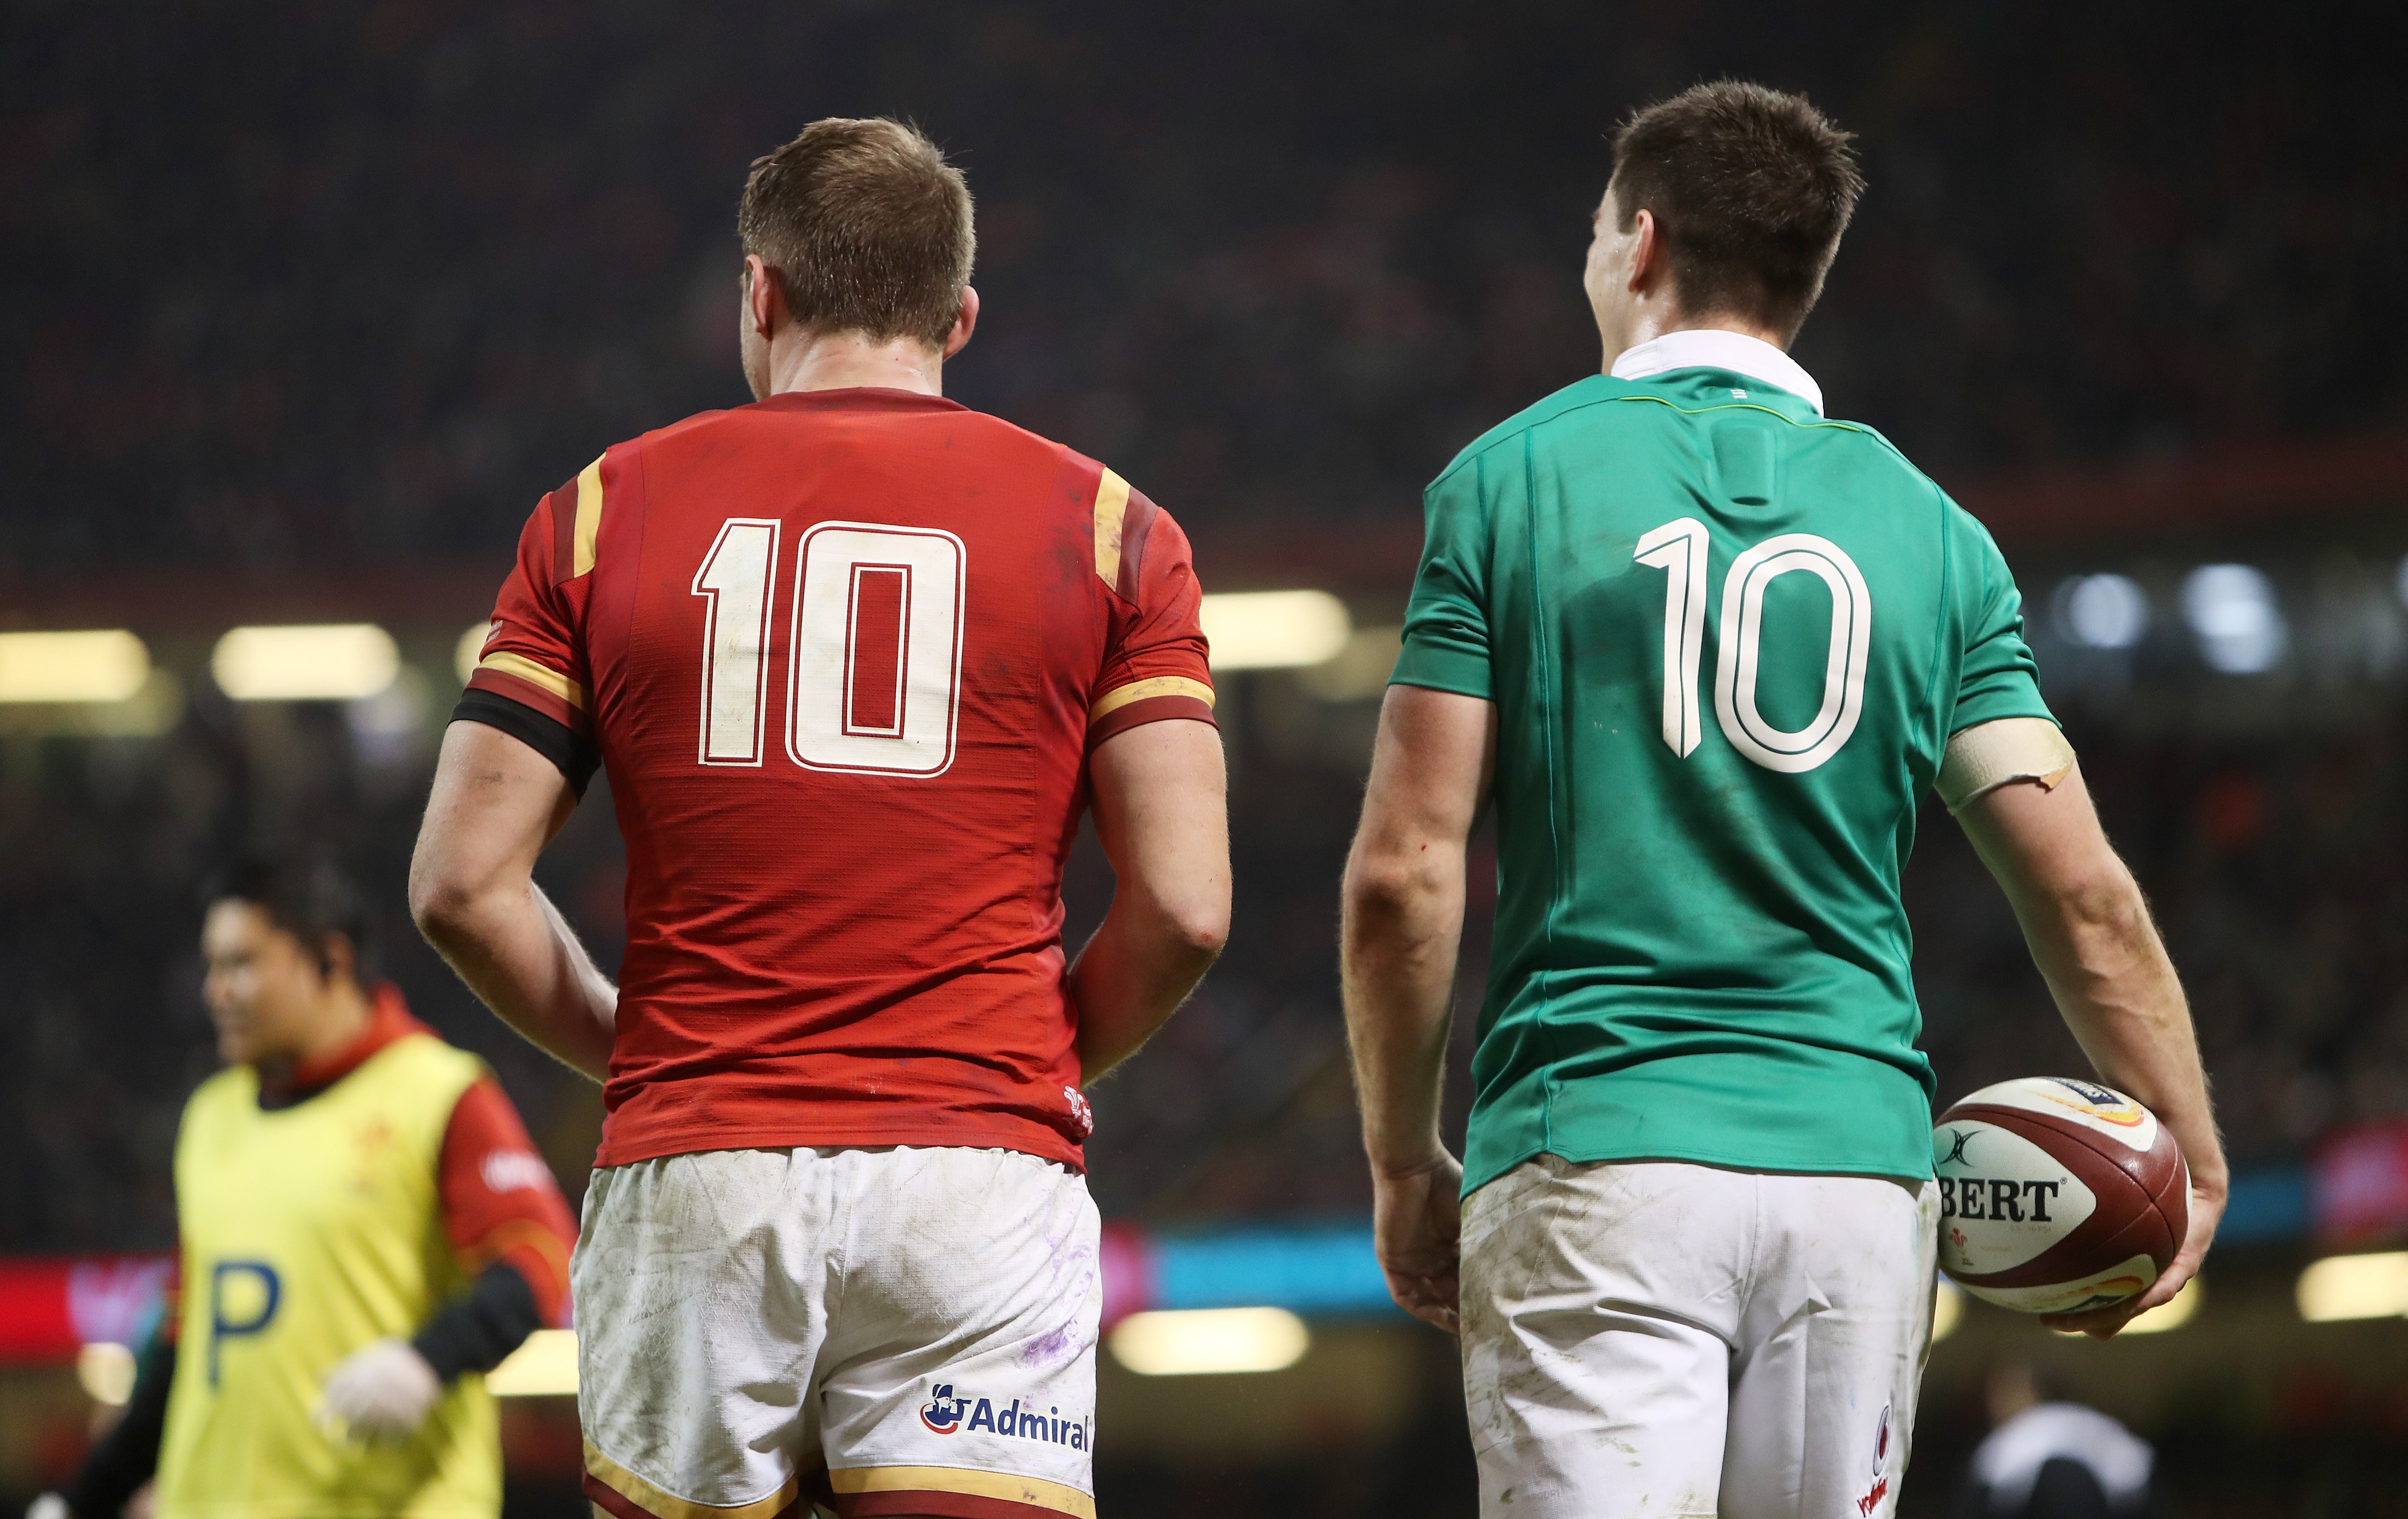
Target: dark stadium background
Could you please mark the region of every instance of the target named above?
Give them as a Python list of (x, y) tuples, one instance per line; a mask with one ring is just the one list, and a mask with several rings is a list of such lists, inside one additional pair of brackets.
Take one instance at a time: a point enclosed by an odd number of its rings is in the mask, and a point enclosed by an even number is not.
[[(175, 1236), (166, 1161), (180, 1100), (212, 1060), (197, 994), (195, 881), (245, 840), (329, 839), (369, 879), (389, 916), (387, 968), (442, 1032), (493, 1060), (574, 1198), (591, 1155), (598, 1102), (477, 1009), (408, 928), (401, 881), (464, 628), (482, 615), (532, 503), (614, 440), (745, 394), (734, 363), (734, 201), (749, 160), (819, 115), (907, 115), (958, 155), (979, 201), (983, 321), (949, 393), (1108, 460), (1182, 521), (1209, 591), (1320, 587), (1348, 602), (1354, 665), (1225, 676), (1239, 881), (1232, 948), (1196, 1001), (1142, 1060), (1098, 1090), (1093, 1180), (1107, 1218), (1163, 1238), (1351, 1225), (1366, 1209), (1333, 982), (1334, 888), (1376, 710), (1379, 630), (1397, 623), (1419, 534), (1419, 488), (1465, 440), (1598, 364), (1577, 274), (1612, 122), (1647, 97), (1727, 72), (1802, 90), (1860, 136), (1871, 189), (1799, 352), (1839, 414), (1875, 424), (1993, 525), (2025, 587), (2042, 673), (2190, 986), (2244, 1197), (2190, 1324), (2143, 1340), (2076, 1344), (1977, 1307), (1935, 1352), (1906, 1512), (1942, 1512), (1982, 1420), (1977, 1384), (1991, 1361), (2027, 1358), (2157, 1440), (2176, 1515), (2395, 1513), (2408, 1445), (2408, 1324), (2301, 1324), (2291, 1283), (2310, 1258), (2408, 1225), (2408, 126), (2391, 49), (2349, 7), (1696, 4), (1221, 5), (437, 3), (89, 6), (14, 0), (0, 22), (0, 630), (130, 626), (181, 690), (144, 735), (59, 707), (0, 707), (0, 1257), (165, 1250)], [(1468, 1513), (1471, 1467), (1445, 1342), (1398, 1314), (1318, 1315), (1312, 1353), (1276, 1374), (1106, 1381), (1097, 1480), (1115, 1515)], [(2080, 1069), (1996, 893), (1936, 810), (1911, 874), (1929, 1043), (1947, 1097), (2007, 1075)], [(232, 703), (207, 674), (210, 643), (238, 623), (376, 621), (401, 642), (405, 684), (378, 703)], [(0, 1366), (0, 1507), (74, 1461), (92, 1409), (66, 1369)], [(597, 792), (542, 876), (609, 963), (622, 867)], [(511, 1407), (512, 1512), (580, 1512), (565, 1399)], [(2389, 1197), (2350, 1213), (2333, 1180), (2344, 1150)], [(1074, 923), (1093, 923), (1110, 879), (1091, 851), (1072, 884)]]

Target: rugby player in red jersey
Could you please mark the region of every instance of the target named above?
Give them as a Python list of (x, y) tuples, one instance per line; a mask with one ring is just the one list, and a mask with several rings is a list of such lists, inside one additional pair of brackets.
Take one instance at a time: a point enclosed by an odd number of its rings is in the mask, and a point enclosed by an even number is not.
[[(1170, 518), (1099, 463), (941, 397), (941, 367), (976, 324), (970, 200), (962, 178), (919, 133), (887, 121), (825, 120), (754, 165), (741, 201), (743, 369), (757, 400), (618, 444), (536, 509), (443, 751), (411, 875), (412, 908), (426, 935), (500, 1017), (606, 1086), (607, 1119), (574, 1265), (589, 1496), (615, 1519), (770, 1519), (817, 1504), (840, 1515), (1090, 1516), (1098, 1224), (1081, 1169), (1091, 1117), (1080, 1088), (1134, 1052), (1193, 989), (1226, 938), (1229, 890), (1224, 775), (1188, 543)], [(531, 867), (600, 764), (629, 858), (626, 954), (614, 989), (531, 881)], [(1097, 934), (1066, 964), (1058, 882), (1087, 805), (1119, 884)]]

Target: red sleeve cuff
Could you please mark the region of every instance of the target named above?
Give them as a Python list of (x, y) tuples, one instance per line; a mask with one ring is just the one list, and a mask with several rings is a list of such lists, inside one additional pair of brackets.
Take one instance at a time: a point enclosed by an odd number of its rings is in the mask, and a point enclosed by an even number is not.
[(1218, 727), (1213, 707), (1208, 700), (1182, 693), (1144, 696), (1113, 706), (1099, 717), (1091, 718), (1086, 747), (1091, 752), (1096, 745), (1126, 730), (1155, 722), (1177, 719), (1198, 721)]
[(590, 737), (593, 731), (585, 692), (580, 684), (524, 656), (509, 652), (488, 653), (467, 682), (467, 689), (485, 691), (518, 703), (554, 720), (580, 736)]

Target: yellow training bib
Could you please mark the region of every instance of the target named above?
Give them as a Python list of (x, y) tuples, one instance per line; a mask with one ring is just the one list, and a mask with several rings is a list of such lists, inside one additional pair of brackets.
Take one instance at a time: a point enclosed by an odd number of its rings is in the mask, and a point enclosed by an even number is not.
[(442, 1141), (457, 1099), (483, 1072), (475, 1057), (417, 1032), (390, 1044), (327, 1089), (283, 1111), (263, 1111), (252, 1069), (231, 1067), (202, 1083), (184, 1111), (175, 1161), (183, 1271), (179, 1353), (158, 1469), (157, 1519), (493, 1519), (501, 1507), (498, 1426), (493, 1399), (475, 1372), (456, 1380), (412, 1439), (370, 1444), (317, 1427), (311, 1418), (325, 1376), (350, 1354), (381, 1338), (409, 1339), (466, 1283), (440, 1219), (437, 1175)]

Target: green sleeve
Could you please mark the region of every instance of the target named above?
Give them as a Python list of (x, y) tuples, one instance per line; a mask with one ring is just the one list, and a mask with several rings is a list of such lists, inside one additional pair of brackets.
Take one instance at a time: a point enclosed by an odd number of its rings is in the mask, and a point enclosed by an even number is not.
[(1433, 484), (1426, 494), (1426, 542), (1407, 611), (1400, 654), (1390, 682), (1428, 688), (1485, 699), (1493, 699), (1489, 658), (1488, 575), (1490, 537), (1477, 460), (1459, 466)]
[(1964, 640), (1955, 708), (1947, 731), (1950, 736), (1975, 725), (2004, 718), (2033, 717), (2056, 721), (2040, 694), (2035, 663), (2025, 638), (2021, 596), (2005, 561), (1987, 532), (1972, 517), (1956, 509), (1961, 542), (1969, 539), (1971, 552), (1960, 558)]

